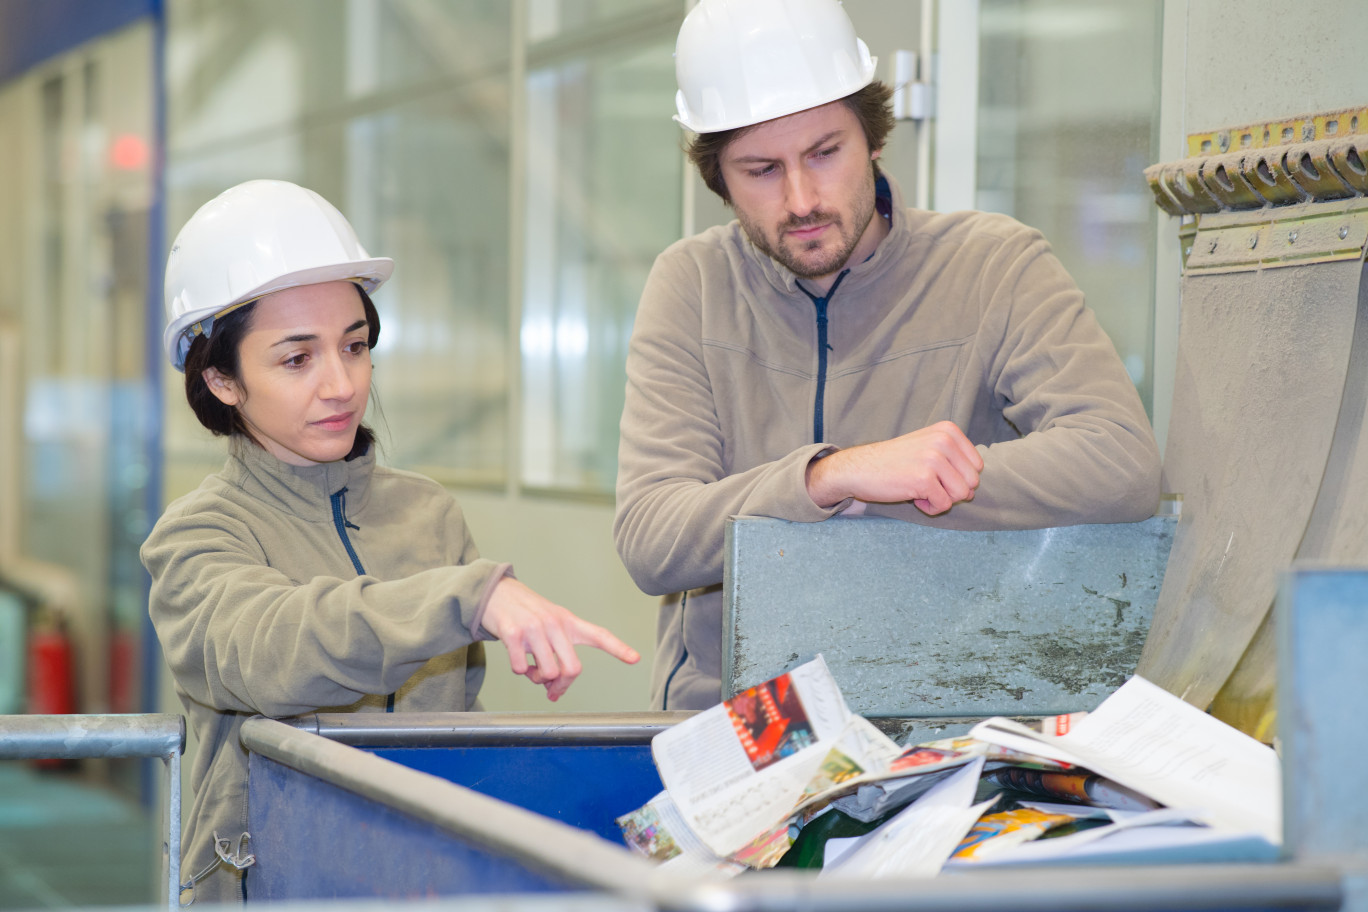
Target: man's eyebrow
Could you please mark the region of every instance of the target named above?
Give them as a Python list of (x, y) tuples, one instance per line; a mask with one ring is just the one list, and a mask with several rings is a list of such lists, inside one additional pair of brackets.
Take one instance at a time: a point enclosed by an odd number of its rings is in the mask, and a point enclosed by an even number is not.
[[(803, 155), (811, 154), (846, 132), (844, 128), (839, 128), (823, 135), (803, 151)], [(741, 156), (730, 158), (730, 162), (743, 164), (768, 162), (778, 160), (774, 157), (755, 155)]]
[[(319, 338), (317, 334), (306, 334), (308, 333), (288, 336), (281, 339), (271, 346), (274, 347), (286, 344), (302, 342), (310, 342), (315, 341)], [(364, 318), (355, 322), (344, 330), (344, 335), (354, 332), (368, 325), (368, 321)]]

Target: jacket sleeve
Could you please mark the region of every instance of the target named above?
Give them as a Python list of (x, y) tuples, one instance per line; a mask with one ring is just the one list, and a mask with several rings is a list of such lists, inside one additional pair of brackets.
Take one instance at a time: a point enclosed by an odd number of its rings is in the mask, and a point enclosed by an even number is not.
[[(1140, 521), (1156, 513), (1160, 491), (1160, 458), (1150, 421), (1113, 344), (1085, 303), (1081, 292), (1038, 231), (1020, 226), (985, 261), (976, 362), (993, 405), (1018, 433), (978, 448), (985, 462), (975, 498), (938, 517), (927, 517), (910, 504), (874, 506), (871, 512), (957, 529), (1018, 529), (1078, 524)], [(972, 440), (976, 429), (965, 428)]]
[(475, 626), (491, 591), (510, 568), (477, 557), (455, 504), (446, 517), (458, 553), (470, 558), (469, 563), (429, 569), (401, 579), (384, 581), (368, 576), (349, 578), (315, 577), (300, 585), (270, 566), (248, 523), (216, 510), (167, 512), (142, 548), (142, 559), (152, 578), (149, 612), (177, 684), (193, 699), (215, 709), (283, 716), (350, 704), (364, 695), (394, 692), (427, 661), (489, 636)]
[(627, 358), (627, 385), (621, 426), (614, 535), (618, 551), (635, 583), (648, 594), (661, 595), (722, 582), (725, 521), (732, 515), (762, 515), (798, 521), (820, 521), (840, 511), (846, 503), (827, 509), (816, 506), (806, 492), (806, 467), (813, 458), (832, 448), (817, 444), (805, 445), (772, 461), (729, 476), (724, 461), (726, 446), (713, 403), (713, 394), (704, 362), (697, 265), (686, 257), (665, 252), (652, 267), (638, 311)]

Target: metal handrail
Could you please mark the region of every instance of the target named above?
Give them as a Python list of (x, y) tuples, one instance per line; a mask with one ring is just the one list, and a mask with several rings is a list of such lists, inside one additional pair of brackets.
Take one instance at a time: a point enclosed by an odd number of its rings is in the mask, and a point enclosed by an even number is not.
[(162, 817), (166, 839), (163, 845), (162, 870), (167, 887), (166, 908), (179, 910), (181, 791), (180, 761), (186, 746), (186, 726), (184, 717), (173, 714), (70, 714), (66, 715), (0, 715), (0, 759), (160, 758), (166, 767), (165, 788), (167, 797)]
[(664, 712), (606, 713), (588, 714), (464, 712), (379, 713), (315, 713), (284, 720), (293, 727), (356, 747), (477, 746), (595, 745), (646, 744), (656, 734), (695, 714), (689, 710)]

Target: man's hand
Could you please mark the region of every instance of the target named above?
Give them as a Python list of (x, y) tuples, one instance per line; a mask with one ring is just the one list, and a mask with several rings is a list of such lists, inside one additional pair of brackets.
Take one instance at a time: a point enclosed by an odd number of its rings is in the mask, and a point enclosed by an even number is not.
[(943, 513), (957, 503), (973, 499), (983, 465), (981, 456), (963, 432), (952, 422), (944, 421), (893, 439), (840, 450), (810, 463), (807, 470), (807, 490), (815, 504), (829, 508), (850, 496), (860, 501), (882, 503), (911, 502), (929, 516)]
[(484, 612), (482, 626), (501, 641), (508, 651), (512, 670), (545, 687), (550, 701), (557, 701), (583, 669), (574, 647), (578, 645), (589, 645), (600, 649), (629, 665), (639, 661), (640, 655), (606, 629), (581, 619), (563, 607), (546, 599), (516, 579), (506, 577), (496, 585)]

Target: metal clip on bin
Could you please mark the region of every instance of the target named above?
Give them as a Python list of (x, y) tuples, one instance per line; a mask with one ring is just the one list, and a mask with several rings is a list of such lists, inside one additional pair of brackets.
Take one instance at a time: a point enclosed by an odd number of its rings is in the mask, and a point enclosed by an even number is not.
[(159, 758), (165, 763), (163, 826), (166, 838), (162, 848), (162, 879), (167, 887), (165, 906), (172, 910), (179, 909), (181, 792), (180, 760), (186, 745), (186, 726), (183, 716), (171, 714), (73, 714), (69, 715), (0, 715), (0, 760), (40, 759), (137, 758)]

